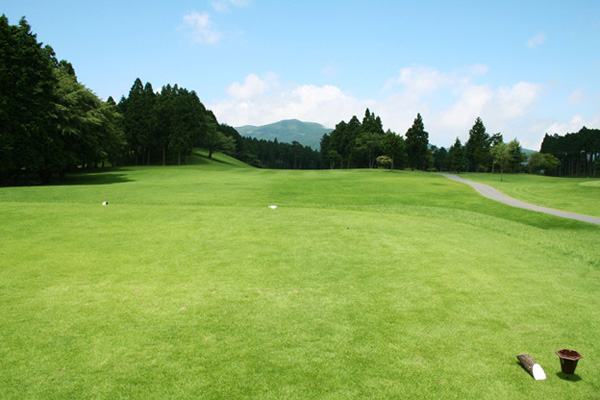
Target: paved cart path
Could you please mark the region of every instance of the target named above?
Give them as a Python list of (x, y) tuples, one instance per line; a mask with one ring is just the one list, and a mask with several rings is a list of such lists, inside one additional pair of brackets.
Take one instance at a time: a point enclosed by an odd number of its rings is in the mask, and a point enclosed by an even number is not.
[(453, 174), (447, 174), (439, 173), (439, 174), (449, 179), (470, 185), (478, 192), (485, 197), (511, 206), (544, 213), (566, 218), (582, 221), (594, 224), (600, 225), (600, 218), (591, 216), (563, 211), (536, 205), (515, 199), (507, 195), (488, 185), (468, 180)]

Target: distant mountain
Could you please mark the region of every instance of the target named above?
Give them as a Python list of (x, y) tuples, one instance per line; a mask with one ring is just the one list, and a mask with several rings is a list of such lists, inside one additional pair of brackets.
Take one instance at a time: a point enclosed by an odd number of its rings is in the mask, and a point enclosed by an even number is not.
[(296, 119), (284, 120), (267, 125), (259, 126), (246, 125), (234, 128), (243, 136), (253, 138), (268, 140), (272, 140), (276, 139), (280, 142), (292, 143), (294, 140), (305, 146), (309, 146), (317, 151), (320, 147), (320, 141), (323, 135), (333, 131), (317, 123), (300, 121)]

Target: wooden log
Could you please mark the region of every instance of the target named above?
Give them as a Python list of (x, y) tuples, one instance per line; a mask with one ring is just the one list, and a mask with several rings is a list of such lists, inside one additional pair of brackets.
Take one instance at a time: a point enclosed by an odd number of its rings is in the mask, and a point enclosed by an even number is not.
[(532, 375), (535, 380), (546, 380), (546, 375), (544, 371), (540, 365), (528, 354), (521, 354), (517, 356), (518, 360), (520, 361), (524, 369), (525, 369)]

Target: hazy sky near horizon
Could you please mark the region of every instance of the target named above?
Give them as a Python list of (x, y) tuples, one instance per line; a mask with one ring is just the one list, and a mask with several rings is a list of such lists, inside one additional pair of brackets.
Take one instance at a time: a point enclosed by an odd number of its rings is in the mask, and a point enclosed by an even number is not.
[(501, 132), (506, 142), (517, 138), (525, 148), (538, 150), (544, 134), (575, 132), (583, 126), (600, 129), (600, 0), (544, 1), (360, 1), (270, 1), (266, 0), (150, 1), (20, 0), (3, 2), (0, 9), (14, 25), (24, 15), (40, 41), (53, 47), (59, 59), (71, 61), (80, 81), (102, 98), (126, 96), (137, 77), (158, 89), (170, 82), (197, 92), (202, 102), (213, 110), (219, 121), (233, 126), (260, 125), (293, 118), (319, 123), (331, 128), (355, 115), (362, 119), (366, 107), (381, 117), (385, 128), (403, 135), (420, 112), (432, 144), (448, 147), (458, 137), (464, 142), (477, 116), (481, 117), (489, 133)]

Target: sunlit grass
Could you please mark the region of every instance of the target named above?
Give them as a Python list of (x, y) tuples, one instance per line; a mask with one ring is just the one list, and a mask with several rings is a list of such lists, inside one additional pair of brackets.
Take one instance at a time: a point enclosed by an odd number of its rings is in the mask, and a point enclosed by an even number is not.
[[(468, 186), (425, 173), (370, 171), (270, 171), (225, 164), (227, 159), (217, 155), (221, 163), (197, 159), (196, 166), (128, 168), (94, 176), (71, 176), (73, 186), (0, 188), (0, 360), (0, 383), (2, 398), (182, 398), (338, 398), (592, 398), (597, 394), (600, 318), (596, 300), (600, 282), (600, 229), (592, 225), (515, 209), (479, 197)], [(563, 381), (556, 374), (561, 370), (554, 350), (576, 348), (584, 357), (577, 368), (578, 382)], [(516, 355), (527, 351), (545, 368), (549, 380), (537, 383), (517, 365)]]

